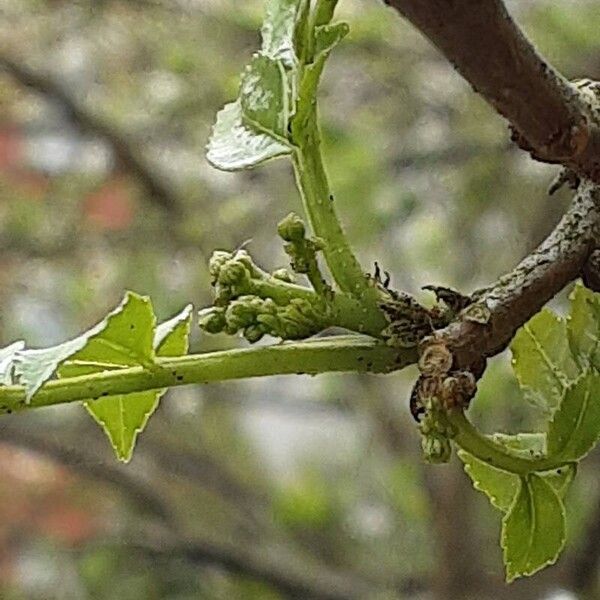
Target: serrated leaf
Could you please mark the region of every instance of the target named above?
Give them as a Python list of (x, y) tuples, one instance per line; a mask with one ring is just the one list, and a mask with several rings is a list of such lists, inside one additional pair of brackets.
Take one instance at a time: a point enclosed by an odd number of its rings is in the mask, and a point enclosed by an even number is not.
[(240, 101), (238, 100), (225, 106), (217, 115), (217, 119), (210, 138), (207, 150), (207, 159), (214, 167), (226, 171), (234, 171), (252, 168), (268, 160), (291, 153), (292, 147), (288, 144), (269, 135), (251, 129), (243, 124)]
[(349, 32), (349, 25), (345, 22), (339, 22), (337, 23), (320, 26), (315, 29), (315, 62), (320, 61), (325, 61), (328, 56), (335, 47)]
[(158, 325), (155, 332), (153, 343), (157, 356), (179, 356), (187, 353), (188, 349), (192, 312), (193, 308), (189, 303), (182, 311), (170, 319)]
[(120, 306), (103, 321), (101, 330), (92, 336), (88, 337), (84, 346), (69, 357), (69, 361), (60, 368), (60, 377), (66, 377), (99, 371), (105, 368), (120, 368), (139, 365), (150, 367), (154, 361), (153, 337), (156, 321), (149, 298), (140, 296), (129, 291)]
[(0, 385), (11, 385), (13, 382), (13, 370), (15, 359), (19, 351), (23, 350), (24, 346), (24, 341), (17, 341), (4, 348), (0, 349)]
[(520, 385), (530, 401), (550, 412), (558, 406), (570, 382), (577, 377), (580, 371), (571, 354), (567, 338), (567, 323), (549, 310), (545, 309), (536, 315), (517, 332), (511, 344), (511, 350), (513, 354), (513, 367)]
[(520, 479), (520, 488), (513, 504), (503, 519), (501, 542), (506, 570), (506, 577), (508, 582), (525, 575), (531, 575), (547, 565), (555, 562), (565, 543), (565, 513), (563, 504), (555, 490), (547, 481), (535, 474)]
[(571, 464), (559, 468), (555, 470), (542, 473), (538, 473), (555, 491), (561, 500), (563, 500), (575, 476), (577, 468), (575, 464)]
[(562, 461), (577, 461), (584, 457), (595, 445), (600, 438), (600, 375), (596, 372), (590, 372), (575, 383), (569, 387), (559, 408), (554, 414), (548, 430), (548, 452), (550, 457)]
[(463, 450), (458, 450), (457, 454), (464, 465), (464, 469), (472, 481), (475, 489), (484, 493), (488, 498), (493, 506), (503, 512), (505, 512), (510, 508), (519, 489), (519, 476), (494, 467), (480, 460)]
[(322, 73), (327, 59), (330, 53), (333, 49), (349, 31), (347, 23), (338, 23), (333, 25), (326, 25), (316, 28), (314, 33), (315, 37), (315, 56), (313, 62), (305, 67), (298, 95), (297, 106), (297, 113), (294, 121), (303, 123), (313, 107), (313, 103)]
[(593, 292), (581, 284), (577, 284), (570, 297), (571, 303), (571, 309), (567, 321), (568, 340), (572, 354), (582, 370), (587, 369), (591, 364), (600, 369), (600, 294)]
[(285, 143), (289, 114), (287, 77), (282, 62), (261, 54), (255, 54), (242, 75), (239, 98), (242, 112), (242, 122), (246, 125), (268, 135)]
[[(30, 401), (35, 392), (49, 379), (55, 374), (59, 365), (75, 355), (87, 345), (93, 342), (94, 338), (110, 327), (113, 320), (126, 310), (130, 311), (142, 299), (134, 294), (128, 293), (120, 305), (98, 324), (76, 338), (53, 347), (37, 350), (23, 350), (18, 352), (15, 357), (14, 373), (19, 382), (26, 387), (26, 400)], [(119, 338), (115, 339), (112, 330), (106, 335), (107, 341), (102, 343), (106, 350), (114, 341), (110, 362), (116, 361), (117, 364), (137, 364), (123, 362), (124, 356), (128, 351), (126, 347), (119, 344)], [(152, 360), (152, 356), (137, 356), (138, 361)], [(140, 328), (135, 335), (149, 335)]]
[(300, 8), (301, 0), (268, 0), (266, 6), (266, 12), (261, 31), (263, 53), (275, 60), (282, 60), (287, 68), (292, 68), (296, 61), (294, 42), (294, 36), (297, 14)]
[[(86, 409), (103, 429), (109, 438), (118, 459), (127, 463), (131, 458), (137, 437), (142, 432), (151, 416), (155, 411), (165, 390), (155, 390), (122, 395), (116, 395), (85, 402)], [(178, 356), (187, 352), (192, 308), (189, 304), (183, 311), (171, 319), (159, 325), (153, 335), (152, 346), (157, 356)]]

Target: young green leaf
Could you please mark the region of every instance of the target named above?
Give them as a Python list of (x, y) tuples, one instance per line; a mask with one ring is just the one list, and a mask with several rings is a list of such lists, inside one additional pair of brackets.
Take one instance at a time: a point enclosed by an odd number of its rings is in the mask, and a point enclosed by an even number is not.
[(577, 284), (570, 297), (571, 301), (571, 310), (567, 320), (567, 329), (570, 348), (573, 355), (582, 370), (586, 369), (592, 366), (600, 370), (600, 294), (593, 292), (581, 284)]
[[(115, 343), (110, 354), (111, 359), (105, 362), (116, 362), (116, 364), (137, 364), (141, 362), (151, 362), (153, 356), (135, 356), (137, 362), (126, 362), (132, 357), (127, 358), (127, 348), (119, 343), (119, 339), (114, 339), (115, 335), (113, 321), (126, 310), (130, 312), (133, 306), (142, 300), (134, 294), (128, 294), (117, 308), (108, 315), (105, 319), (89, 330), (76, 338), (53, 347), (37, 350), (24, 350), (17, 352), (15, 358), (14, 373), (18, 382), (25, 386), (27, 401), (31, 400), (36, 391), (49, 379), (53, 376), (59, 365), (76, 354), (90, 344), (97, 344), (95, 337), (103, 333), (107, 341), (101, 342), (106, 352), (109, 348), (111, 343)], [(142, 327), (128, 333), (137, 336), (151, 335), (153, 323), (150, 327), (150, 335)]]
[(473, 482), (473, 487), (477, 490), (483, 492), (489, 499), (493, 506), (503, 512), (508, 511), (519, 489), (519, 476), (515, 474), (496, 468), (485, 462), (480, 460), (463, 450), (458, 450), (457, 453), (459, 457), (464, 464), (464, 469)]
[(243, 123), (286, 144), (287, 126), (289, 115), (289, 93), (286, 73), (282, 62), (261, 54), (255, 54), (242, 76), (239, 96)]
[(291, 153), (292, 146), (269, 135), (248, 128), (243, 122), (243, 115), (240, 100), (227, 104), (217, 115), (217, 119), (207, 149), (207, 160), (216, 168), (226, 171), (234, 171), (252, 168), (268, 160)]
[(595, 445), (600, 438), (600, 374), (596, 372), (589, 372), (575, 383), (569, 387), (561, 404), (549, 425), (548, 436), (548, 453), (551, 458), (562, 461), (577, 461), (584, 457)]
[(265, 55), (275, 60), (282, 60), (287, 68), (291, 68), (295, 65), (296, 59), (294, 43), (294, 35), (297, 16), (301, 8), (302, 0), (268, 0), (266, 7), (266, 13), (261, 31), (262, 37), (262, 50)]
[(566, 322), (545, 308), (518, 331), (511, 344), (513, 367), (519, 382), (529, 400), (550, 412), (557, 408), (570, 382), (577, 377), (580, 371), (572, 356), (567, 340), (567, 329)]
[(555, 562), (565, 543), (565, 511), (561, 500), (553, 487), (536, 473), (521, 478), (519, 491), (512, 505), (503, 518), (501, 541), (506, 569), (506, 577), (508, 582), (524, 575), (530, 575)]
[[(182, 312), (154, 329), (155, 318), (149, 300), (131, 294), (131, 300), (124, 311), (114, 318), (111, 324), (113, 332), (123, 334), (118, 344), (130, 344), (128, 356), (155, 356), (178, 356), (187, 352), (192, 306), (188, 305)], [(144, 429), (147, 422), (156, 409), (160, 398), (166, 390), (157, 390), (123, 395), (109, 396), (85, 402), (86, 409), (107, 434), (118, 458), (125, 462), (130, 460), (137, 436)], [(103, 333), (100, 337), (94, 339), (94, 345), (85, 348), (59, 370), (61, 376), (74, 376), (143, 363), (132, 360), (123, 361), (123, 354), (120, 350), (113, 354), (111, 346), (107, 351)], [(128, 337), (128, 332), (132, 332), (132, 324), (137, 328), (144, 327), (148, 335), (143, 338)]]

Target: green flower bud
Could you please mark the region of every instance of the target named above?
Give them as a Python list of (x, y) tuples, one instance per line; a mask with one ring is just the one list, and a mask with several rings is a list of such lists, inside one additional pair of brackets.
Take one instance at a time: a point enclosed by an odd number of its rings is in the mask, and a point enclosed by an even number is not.
[(252, 306), (251, 297), (247, 296), (242, 296), (230, 303), (225, 312), (225, 317), (228, 328), (238, 330), (247, 327), (255, 322), (256, 318), (256, 309)]
[(250, 280), (250, 273), (243, 263), (232, 258), (223, 264), (218, 275), (218, 281), (221, 285), (232, 286), (238, 286)]
[(443, 436), (431, 435), (422, 437), (422, 448), (425, 460), (430, 463), (436, 464), (449, 462), (451, 455), (451, 445), (449, 440)]
[(257, 324), (253, 324), (245, 328), (243, 334), (246, 340), (251, 343), (254, 343), (260, 340), (263, 336), (265, 332), (261, 326)]
[(209, 260), (208, 267), (213, 283), (217, 281), (221, 268), (226, 262), (232, 258), (232, 253), (218, 250), (213, 252), (212, 256)]
[(284, 241), (291, 242), (297, 242), (303, 240), (305, 236), (305, 226), (301, 218), (296, 214), (292, 212), (285, 217), (278, 225), (278, 234)]
[(260, 314), (256, 316), (256, 321), (264, 326), (264, 330), (271, 335), (277, 337), (281, 337), (280, 335), (282, 332), (281, 320), (278, 316), (271, 314)]
[(199, 321), (199, 327), (208, 333), (214, 334), (222, 332), (226, 325), (224, 309), (216, 307), (211, 307), (200, 310), (198, 313)]

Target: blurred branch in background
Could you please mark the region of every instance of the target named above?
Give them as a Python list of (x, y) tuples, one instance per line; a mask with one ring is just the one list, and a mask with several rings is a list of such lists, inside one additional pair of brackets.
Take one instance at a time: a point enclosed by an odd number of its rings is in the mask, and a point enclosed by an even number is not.
[[(161, 177), (155, 174), (153, 167), (149, 164), (138, 150), (136, 142), (128, 138), (120, 131), (89, 111), (64, 87), (48, 74), (36, 71), (21, 63), (5, 53), (0, 53), (0, 69), (9, 75), (18, 84), (59, 104), (67, 116), (79, 130), (103, 139), (114, 152), (118, 166), (134, 177), (145, 190), (147, 200), (154, 203), (167, 213), (170, 219), (176, 218), (180, 212), (179, 202), (173, 190), (169, 188)], [(164, 225), (168, 226), (168, 219)]]
[[(380, 583), (363, 581), (354, 573), (337, 573), (309, 560), (305, 562), (297, 555), (293, 556), (279, 548), (271, 551), (253, 545), (252, 549), (243, 550), (244, 544), (200, 540), (184, 534), (182, 525), (186, 518), (181, 515), (176, 516), (175, 507), (166, 497), (125, 467), (99, 461), (96, 453), (80, 448), (70, 447), (49, 437), (13, 422), (2, 426), (0, 433), (0, 442), (35, 452), (61, 464), (86, 479), (93, 479), (109, 485), (133, 502), (141, 515), (152, 516), (165, 529), (160, 533), (146, 522), (141, 529), (147, 531), (147, 544), (138, 539), (134, 542), (116, 542), (130, 550), (161, 560), (184, 559), (195, 564), (217, 567), (233, 574), (249, 577), (266, 583), (291, 596), (317, 600), (350, 600), (364, 598), (374, 589), (382, 587)], [(202, 476), (198, 482), (197, 474), (203, 462), (198, 459), (193, 470), (194, 483), (203, 486), (205, 482)], [(168, 457), (169, 466), (176, 464), (191, 464), (180, 456)], [(104, 545), (111, 543), (97, 540), (91, 543)], [(164, 469), (165, 476), (171, 475), (170, 470)], [(184, 469), (185, 473), (189, 474), (189, 469)], [(158, 455), (155, 448), (154, 456)]]

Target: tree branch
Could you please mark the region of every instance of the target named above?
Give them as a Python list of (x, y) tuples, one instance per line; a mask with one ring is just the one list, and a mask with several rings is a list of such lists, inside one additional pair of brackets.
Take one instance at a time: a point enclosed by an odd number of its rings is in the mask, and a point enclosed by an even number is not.
[(594, 249), (600, 246), (600, 188), (589, 182), (582, 182), (571, 207), (554, 230), (539, 247), (519, 263), (516, 268), (489, 287), (477, 291), (471, 296), (475, 302), (488, 308), (489, 316), (484, 324), (465, 319), (459, 319), (437, 333), (435, 337), (442, 340), (452, 352), (457, 367), (466, 367), (476, 363), (483, 357), (492, 356), (502, 351), (510, 341), (518, 328), (524, 324), (567, 284), (581, 274), (588, 258)]
[(514, 138), (521, 147), (531, 152), (533, 157), (546, 162), (562, 164), (600, 184), (600, 118), (597, 110), (590, 107), (589, 95), (569, 82), (541, 57), (510, 16), (501, 0), (383, 0), (415, 25), (446, 57), (479, 94), (510, 122), (515, 132)]
[(137, 150), (134, 144), (115, 128), (91, 113), (85, 108), (61, 85), (46, 74), (39, 73), (14, 60), (4, 53), (0, 53), (0, 70), (4, 71), (18, 83), (58, 103), (66, 113), (68, 117), (80, 130), (101, 138), (110, 146), (119, 165), (135, 177), (145, 189), (149, 199), (172, 216), (180, 213), (180, 207), (177, 199), (173, 193), (154, 172), (152, 167), (148, 165), (143, 157)]

